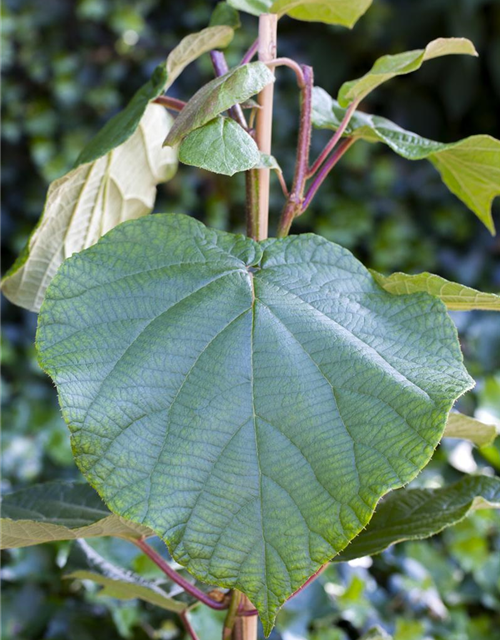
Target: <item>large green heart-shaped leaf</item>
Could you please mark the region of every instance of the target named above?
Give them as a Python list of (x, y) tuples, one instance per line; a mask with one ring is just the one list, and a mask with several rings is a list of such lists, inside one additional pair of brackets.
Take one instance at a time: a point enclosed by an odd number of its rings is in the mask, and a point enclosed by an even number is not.
[(192, 131), (204, 125), (226, 110), (258, 93), (267, 85), (274, 82), (274, 75), (263, 62), (255, 62), (239, 66), (216, 78), (202, 87), (189, 101), (177, 117), (165, 141), (165, 145), (173, 146), (177, 144)]
[(500, 479), (486, 476), (467, 476), (453, 485), (436, 489), (406, 489), (394, 492), (381, 502), (367, 528), (340, 554), (333, 559), (336, 563), (379, 553), (393, 544), (407, 540), (416, 540), (433, 536), (447, 527), (455, 525), (476, 509), (500, 509)]
[(1, 510), (1, 539), (0, 548), (9, 548), (22, 547), (60, 540), (108, 536), (128, 538), (138, 538), (154, 534), (145, 527), (126, 521), (110, 512), (96, 493), (89, 485), (82, 483), (55, 481), (20, 490), (5, 496), (2, 501)]
[(385, 82), (397, 76), (408, 74), (419, 69), (425, 61), (447, 55), (478, 55), (471, 41), (464, 38), (439, 38), (429, 43), (424, 49), (413, 50), (394, 55), (386, 55), (377, 60), (370, 71), (360, 78), (346, 82), (341, 86), (338, 96), (339, 105), (346, 107), (353, 101), (359, 102), (373, 90)]
[(348, 27), (353, 27), (358, 20), (368, 9), (372, 3), (372, 0), (275, 0), (271, 7), (271, 11), (280, 15), (286, 15), (299, 20), (317, 22), (322, 22), (327, 24), (340, 25)]
[(190, 133), (183, 139), (179, 148), (179, 159), (183, 164), (191, 165), (221, 174), (231, 176), (238, 172), (245, 171), (255, 167), (259, 163), (261, 158), (259, 150), (255, 141), (240, 125), (230, 118), (220, 116)]
[(125, 109), (110, 120), (82, 152), (74, 169), (52, 183), (49, 188), (43, 212), (24, 249), (2, 281), (2, 292), (13, 303), (33, 311), (38, 311), (50, 280), (66, 257), (95, 243), (99, 237), (121, 222), (148, 214), (154, 205), (157, 185), (171, 178), (177, 167), (176, 153), (171, 149), (162, 149), (162, 140), (171, 128), (172, 119), (162, 106), (150, 104), (163, 90), (166, 82), (165, 66), (159, 65), (152, 79), (137, 92)]
[(427, 463), (441, 436), (453, 401), (473, 384), (462, 363), (455, 329), (441, 302), (425, 293), (404, 297), (387, 294), (348, 251), (313, 234), (257, 243), (248, 238), (210, 230), (189, 217), (167, 214), (120, 225), (91, 248), (66, 260), (49, 288), (40, 316), (37, 341), (40, 363), (57, 383), (63, 414), (70, 427), (76, 460), (81, 470), (115, 513), (152, 528), (166, 541), (174, 557), (202, 581), (244, 591), (258, 609), (268, 634), (279, 607), (309, 576), (344, 547), (366, 525), (381, 495), (407, 482)]
[[(486, 135), (477, 135), (452, 143), (442, 143), (427, 139), (404, 129), (387, 119), (355, 110), (343, 135), (373, 143), (381, 141), (401, 156), (409, 160), (427, 159), (436, 167), (447, 187), (472, 210), (493, 234), (495, 230), (491, 212), (492, 203), (495, 197), (500, 195), (500, 141)], [(315, 87), (313, 93), (313, 123), (317, 128), (338, 129), (347, 112), (321, 88)]]

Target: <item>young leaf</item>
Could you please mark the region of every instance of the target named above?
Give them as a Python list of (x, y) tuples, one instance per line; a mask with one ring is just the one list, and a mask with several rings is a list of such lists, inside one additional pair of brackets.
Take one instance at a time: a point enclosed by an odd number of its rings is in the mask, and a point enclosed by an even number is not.
[(87, 484), (63, 481), (57, 481), (41, 484), (6, 495), (2, 500), (1, 541), (0, 548), (24, 547), (59, 540), (70, 540), (80, 538), (111, 536), (126, 538), (137, 538), (154, 535), (149, 529), (111, 514), (95, 491)]
[(243, 102), (252, 96), (258, 93), (267, 85), (274, 81), (274, 75), (264, 63), (256, 62), (236, 67), (225, 74), (214, 79), (199, 90), (189, 101), (177, 117), (164, 143), (169, 146), (173, 146), (177, 144), (192, 131), (206, 124), (220, 114), (236, 104)]
[[(387, 119), (355, 110), (344, 135), (371, 142), (383, 142), (402, 157), (411, 160), (427, 159), (436, 167), (447, 187), (472, 210), (493, 234), (495, 230), (491, 212), (492, 200), (500, 194), (500, 141), (486, 135), (478, 135), (453, 143), (442, 143), (427, 139), (403, 129)], [(346, 111), (322, 89), (317, 87), (313, 91), (313, 124), (318, 128), (338, 129)]]
[(463, 519), (473, 510), (487, 508), (500, 509), (500, 478), (484, 476), (466, 476), (452, 486), (436, 489), (405, 489), (391, 493), (379, 504), (373, 517), (365, 530), (347, 546), (345, 550), (334, 558), (334, 562), (343, 562), (370, 555), (378, 554), (393, 544), (409, 540), (417, 540), (433, 536), (447, 527), (455, 525)]
[(260, 159), (260, 154), (255, 141), (240, 125), (230, 118), (220, 116), (201, 127), (194, 130), (183, 139), (179, 148), (179, 159), (183, 164), (191, 165), (217, 173), (231, 176), (238, 172), (254, 168)]
[(212, 14), (210, 20), (209, 27), (220, 26), (229, 26), (234, 29), (238, 29), (241, 25), (238, 12), (225, 1), (217, 2), (217, 4)]
[(213, 49), (225, 48), (232, 41), (234, 34), (234, 30), (231, 26), (223, 25), (218, 26), (209, 26), (201, 31), (187, 36), (172, 50), (167, 59), (166, 66), (166, 70), (168, 77), (168, 81), (163, 91), (168, 89), (187, 66), (202, 55)]
[(25, 248), (2, 281), (2, 291), (11, 302), (35, 312), (39, 310), (48, 284), (65, 258), (95, 243), (99, 237), (121, 222), (142, 216), (150, 212), (154, 204), (157, 184), (167, 180), (175, 173), (177, 162), (173, 149), (163, 149), (160, 142), (170, 129), (172, 120), (163, 107), (149, 103), (163, 91), (167, 74), (156, 71), (152, 80), (139, 90), (127, 107), (110, 121), (82, 152), (74, 169), (50, 185), (42, 215)]
[(385, 276), (371, 269), (372, 275), (378, 284), (390, 293), (397, 295), (421, 292), (426, 292), (437, 297), (444, 302), (448, 309), (461, 311), (480, 310), (500, 311), (500, 295), (489, 293), (484, 293), (458, 283), (451, 282), (437, 275), (425, 272), (419, 274), (411, 275), (400, 272)]
[(487, 424), (468, 416), (458, 413), (452, 412), (449, 416), (447, 424), (443, 436), (445, 437), (466, 439), (472, 441), (476, 446), (480, 447), (487, 446), (493, 443), (500, 431), (494, 424)]
[(353, 101), (359, 102), (374, 89), (392, 78), (418, 70), (425, 61), (446, 55), (452, 55), (461, 54), (478, 56), (474, 46), (467, 38), (440, 38), (431, 42), (423, 49), (415, 50), (393, 55), (384, 56), (378, 59), (370, 71), (360, 78), (344, 83), (339, 91), (338, 102), (342, 107), (346, 107)]
[(273, 4), (273, 0), (228, 0), (228, 4), (237, 9), (253, 15), (258, 16), (264, 13), (270, 12), (271, 6)]
[(200, 580), (245, 592), (258, 609), (268, 634), (278, 609), (293, 592), (365, 527), (381, 495), (410, 481), (429, 460), (442, 435), (451, 405), (473, 383), (464, 368), (455, 329), (441, 302), (424, 293), (404, 298), (386, 293), (348, 251), (313, 234), (257, 242), (241, 236), (209, 230), (191, 217), (160, 214), (121, 225), (90, 249), (67, 260), (51, 284), (40, 314), (37, 342), (40, 363), (57, 383), (63, 414), (72, 432), (72, 443), (78, 465), (115, 513), (152, 528), (167, 542), (174, 558)]
[(275, 0), (270, 8), (271, 12), (278, 13), (280, 16), (285, 14), (293, 18), (305, 21), (322, 22), (328, 24), (340, 25), (352, 28), (361, 16), (365, 13), (372, 3), (372, 0)]
[(147, 580), (136, 581), (128, 581), (121, 579), (114, 579), (91, 571), (79, 570), (66, 575), (65, 578), (72, 579), (89, 580), (104, 588), (98, 594), (122, 600), (139, 599), (171, 612), (180, 613), (187, 608), (186, 604), (169, 597), (164, 592), (162, 595), (160, 587), (153, 588), (155, 583), (149, 585)]

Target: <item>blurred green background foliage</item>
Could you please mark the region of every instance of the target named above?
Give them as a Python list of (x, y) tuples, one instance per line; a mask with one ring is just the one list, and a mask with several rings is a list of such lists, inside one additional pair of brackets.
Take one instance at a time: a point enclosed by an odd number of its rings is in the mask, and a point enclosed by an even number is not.
[[(2, 11), (3, 65), (3, 212), (2, 269), (4, 273), (24, 245), (41, 212), (48, 183), (70, 169), (83, 146), (111, 115), (121, 108), (182, 37), (207, 25), (214, 2), (195, 0), (4, 0)], [(357, 640), (372, 624), (380, 624), (398, 640), (493, 640), (500, 627), (500, 517), (495, 512), (481, 512), (430, 541), (399, 545), (374, 558), (333, 566), (282, 610), (272, 637), (277, 640)], [(280, 24), (279, 53), (314, 66), (316, 83), (334, 95), (342, 82), (364, 73), (380, 55), (421, 47), (437, 36), (463, 36), (474, 40), (480, 59), (453, 58), (434, 61), (415, 74), (392, 81), (372, 94), (363, 108), (389, 118), (404, 127), (439, 141), (451, 141), (481, 132), (500, 138), (500, 4), (499, 0), (374, 0), (373, 6), (352, 31), (319, 24), (308, 25), (285, 18)], [(370, 267), (383, 272), (428, 270), (486, 291), (500, 291), (500, 242), (444, 187), (430, 163), (407, 163), (381, 146), (357, 144), (325, 184), (310, 210), (295, 223), (295, 232), (314, 231), (349, 248)], [(147, 605), (101, 597), (91, 585), (62, 579), (63, 574), (92, 562), (79, 544), (60, 543), (4, 552), (2, 637), (6, 640), (175, 639), (184, 635), (177, 619)], [(54, 390), (36, 363), (33, 344), (37, 316), (12, 306), (3, 298), (3, 491), (55, 478), (77, 478), (66, 428), (59, 413)], [(173, 181), (160, 186), (155, 211), (186, 212), (219, 229), (244, 231), (244, 177), (230, 179), (182, 166)], [(500, 324), (493, 313), (478, 312), (467, 314), (454, 313), (468, 369), (477, 381), (476, 388), (459, 402), (461, 411), (488, 420), (500, 419)], [(433, 460), (415, 483), (434, 487), (457, 479), (465, 472), (500, 473), (500, 445), (478, 451), (459, 441), (448, 441), (439, 447)], [(273, 152), (290, 178), (297, 130), (298, 95), (289, 71), (282, 70), (277, 85)], [(146, 576), (160, 578), (154, 566), (127, 542), (101, 540), (89, 543), (101, 556)], [(169, 94), (185, 100), (213, 75), (207, 55), (177, 79)], [(256, 19), (242, 15), (243, 24), (228, 52), (228, 64), (235, 64), (255, 37)], [(218, 616), (200, 608), (192, 615), (202, 640), (220, 637)], [(281, 205), (279, 186), (272, 184), (272, 224), (276, 223)], [(319, 151), (325, 136), (316, 132), (312, 151)], [(499, 201), (493, 209), (500, 228)]]

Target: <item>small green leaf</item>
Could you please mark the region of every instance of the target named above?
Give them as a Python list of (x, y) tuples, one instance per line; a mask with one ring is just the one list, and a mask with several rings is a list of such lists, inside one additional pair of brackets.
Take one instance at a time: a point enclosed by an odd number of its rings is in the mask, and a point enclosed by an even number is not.
[(264, 13), (270, 12), (271, 5), (273, 4), (273, 0), (228, 0), (228, 4), (237, 9), (243, 11), (252, 15), (258, 16)]
[(201, 127), (194, 130), (183, 139), (179, 148), (179, 159), (182, 163), (198, 167), (216, 173), (231, 176), (238, 172), (245, 171), (254, 167), (259, 161), (260, 156), (258, 148), (253, 138), (238, 124), (230, 118), (220, 116)]
[(122, 600), (139, 599), (143, 601), (154, 605), (171, 612), (180, 613), (186, 609), (187, 605), (170, 597), (158, 586), (154, 582), (143, 579), (131, 572), (119, 571), (116, 575), (112, 574), (106, 576), (92, 571), (78, 570), (65, 576), (66, 579), (70, 579), (89, 580), (104, 588), (99, 593), (100, 596), (106, 596)]
[(232, 40), (234, 35), (234, 30), (231, 26), (223, 25), (218, 26), (209, 26), (201, 31), (187, 36), (172, 50), (167, 59), (166, 66), (168, 81), (164, 90), (168, 89), (187, 66), (202, 55), (213, 49), (225, 48)]
[(258, 164), (252, 168), (260, 168), (273, 170), (281, 173), (281, 169), (275, 157), (271, 155), (263, 153), (260, 153), (259, 158)]
[(21, 254), (2, 280), (2, 292), (11, 302), (35, 312), (39, 310), (48, 284), (65, 258), (95, 243), (99, 237), (121, 222), (148, 214), (154, 206), (157, 185), (171, 178), (177, 167), (176, 153), (171, 149), (163, 149), (160, 142), (170, 129), (172, 118), (163, 107), (149, 103), (162, 92), (166, 76), (158, 73), (158, 68), (153, 77), (161, 76), (161, 82), (151, 81), (139, 90), (127, 107), (110, 121), (82, 152), (77, 167), (50, 185), (42, 215)]
[(497, 426), (492, 424), (487, 424), (468, 416), (454, 412), (449, 415), (448, 421), (443, 436), (445, 437), (465, 439), (472, 441), (476, 446), (481, 447), (491, 445), (500, 432)]
[(304, 21), (321, 22), (328, 24), (340, 25), (352, 28), (361, 16), (365, 13), (372, 3), (372, 0), (275, 0), (272, 5), (270, 11), (274, 13), (278, 13), (280, 16), (285, 14), (293, 18)]
[(478, 56), (474, 46), (467, 38), (440, 38), (431, 42), (423, 49), (414, 50), (394, 55), (389, 55), (379, 58), (369, 72), (360, 78), (344, 83), (339, 91), (338, 102), (342, 107), (346, 107), (353, 101), (359, 102), (374, 89), (392, 78), (418, 70), (425, 61), (446, 55), (452, 55), (461, 54)]
[(71, 430), (73, 451), (79, 468), (117, 514), (152, 528), (167, 542), (174, 558), (202, 581), (245, 592), (258, 609), (268, 634), (278, 609), (293, 592), (365, 527), (381, 495), (410, 481), (429, 460), (442, 435), (453, 401), (474, 383), (465, 371), (454, 326), (440, 301), (424, 293), (405, 298), (386, 293), (348, 251), (313, 234), (255, 242), (251, 238), (210, 230), (191, 218), (170, 214), (152, 216), (118, 226), (91, 248), (66, 260), (49, 288), (39, 319), (37, 342), (40, 363), (56, 382), (63, 414)]
[(80, 538), (111, 536), (126, 538), (135, 538), (154, 535), (149, 529), (111, 514), (97, 494), (88, 484), (71, 482), (56, 481), (38, 485), (9, 494), (3, 498), (1, 506), (2, 517), (1, 524), (1, 548), (25, 547), (58, 540), (70, 540)]
[[(442, 143), (427, 139), (403, 129), (387, 119), (355, 110), (344, 135), (371, 142), (383, 142), (400, 155), (410, 160), (428, 159), (440, 173), (443, 181), (450, 190), (472, 210), (492, 233), (495, 231), (491, 212), (492, 201), (500, 194), (500, 141), (486, 135), (478, 135), (453, 143)], [(321, 88), (315, 87), (313, 94), (313, 124), (318, 128), (338, 129), (346, 111)]]
[(164, 145), (173, 146), (177, 144), (192, 131), (206, 124), (220, 114), (236, 104), (243, 102), (252, 96), (258, 93), (267, 85), (274, 82), (274, 75), (264, 63), (255, 62), (236, 67), (220, 77), (214, 79), (199, 90), (189, 101), (177, 117), (165, 141)]
[(483, 310), (500, 311), (500, 295), (482, 292), (458, 283), (449, 281), (439, 276), (427, 272), (411, 275), (400, 272), (385, 276), (375, 271), (370, 271), (377, 283), (390, 293), (395, 295), (408, 294), (419, 292), (426, 292), (437, 297), (444, 302), (448, 309), (461, 311), (476, 310)]
[(488, 508), (495, 509), (500, 508), (500, 478), (484, 476), (466, 476), (452, 486), (436, 489), (402, 489), (389, 494), (378, 506), (372, 519), (364, 531), (348, 545), (346, 549), (334, 558), (334, 562), (343, 562), (366, 556), (378, 554), (393, 544), (409, 540), (417, 540), (433, 536), (447, 527), (455, 525), (467, 516), (472, 510)]
[(220, 2), (218, 2), (211, 16), (209, 27), (220, 26), (228, 26), (234, 29), (238, 29), (241, 25), (238, 12), (224, 0)]

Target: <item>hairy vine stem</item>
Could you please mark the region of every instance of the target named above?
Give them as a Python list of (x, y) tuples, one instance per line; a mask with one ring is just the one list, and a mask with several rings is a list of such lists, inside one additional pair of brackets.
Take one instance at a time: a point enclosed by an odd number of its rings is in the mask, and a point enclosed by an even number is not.
[(310, 186), (304, 199), (301, 211), (296, 215), (299, 215), (306, 210), (317, 191), (329, 173), (348, 149), (355, 142), (355, 138), (344, 138), (339, 144), (336, 149), (317, 174)]
[(285, 237), (288, 233), (294, 218), (299, 215), (302, 210), (305, 189), (308, 171), (310, 146), (312, 123), (312, 103), (313, 71), (311, 67), (304, 65), (302, 69), (304, 84), (301, 90), (301, 107), (300, 122), (297, 153), (294, 177), (291, 191), (283, 210), (278, 228), (278, 237)]
[(344, 133), (353, 115), (355, 110), (358, 105), (358, 101), (354, 101), (347, 109), (343, 119), (340, 124), (338, 129), (335, 132), (332, 137), (308, 171), (308, 177), (313, 176), (318, 170), (339, 141)]

